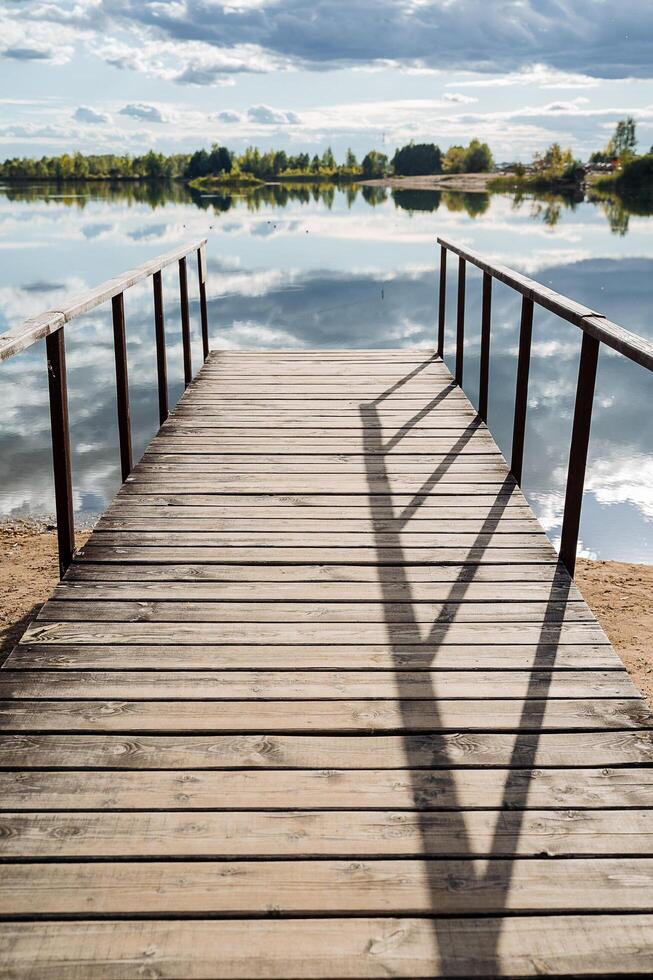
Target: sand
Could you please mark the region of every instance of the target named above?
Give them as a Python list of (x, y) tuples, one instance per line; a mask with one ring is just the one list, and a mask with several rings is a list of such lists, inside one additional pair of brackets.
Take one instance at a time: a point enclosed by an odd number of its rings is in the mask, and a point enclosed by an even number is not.
[[(577, 566), (576, 580), (590, 606), (608, 635), (634, 681), (653, 708), (653, 566), (606, 561), (592, 561), (580, 559)], [(51, 526), (29, 521), (13, 521), (0, 524), (0, 662), (6, 657), (42, 604), (49, 596), (58, 580), (56, 533)], [(77, 537), (78, 548), (84, 543), (90, 532), (82, 530)]]
[(586, 600), (619, 654), (634, 682), (646, 697), (649, 704), (653, 709), (653, 565), (630, 564), (613, 561), (596, 561), (578, 559), (575, 578)]
[(395, 189), (426, 190), (444, 190), (468, 192), (486, 192), (488, 181), (497, 176), (497, 173), (477, 173), (475, 174), (448, 174), (415, 176), (389, 177), (357, 181), (360, 186), (381, 186)]
[[(52, 526), (30, 521), (11, 521), (0, 524), (0, 663), (4, 660), (20, 637), (30, 621), (38, 612), (41, 605), (49, 596), (59, 580), (56, 531)], [(76, 541), (78, 547), (82, 545), (88, 536), (88, 530), (77, 534)]]

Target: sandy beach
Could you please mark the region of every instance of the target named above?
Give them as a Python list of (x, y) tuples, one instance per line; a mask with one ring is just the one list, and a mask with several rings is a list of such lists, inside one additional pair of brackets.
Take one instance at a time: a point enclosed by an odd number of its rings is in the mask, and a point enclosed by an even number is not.
[(442, 190), (472, 192), (486, 192), (488, 181), (497, 176), (496, 173), (476, 173), (448, 174), (417, 176), (399, 176), (357, 181), (360, 186), (380, 186), (395, 189), (418, 190)]

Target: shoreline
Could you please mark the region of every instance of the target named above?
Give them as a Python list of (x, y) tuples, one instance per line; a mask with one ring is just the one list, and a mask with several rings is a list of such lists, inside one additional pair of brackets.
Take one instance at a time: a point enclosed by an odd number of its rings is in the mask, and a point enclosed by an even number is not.
[[(577, 562), (576, 583), (622, 660), (632, 680), (653, 707), (653, 565), (581, 559)], [(24, 519), (0, 521), (0, 664), (4, 661), (43, 602), (48, 599), (59, 579), (56, 534), (55, 525)], [(77, 547), (82, 547), (89, 535), (89, 529), (81, 529), (76, 536)]]
[(372, 186), (411, 190), (442, 190), (459, 191), (471, 193), (484, 193), (488, 191), (488, 184), (492, 179), (497, 177), (497, 173), (485, 173), (455, 174), (424, 175), (420, 176), (399, 176), (357, 180), (357, 186)]

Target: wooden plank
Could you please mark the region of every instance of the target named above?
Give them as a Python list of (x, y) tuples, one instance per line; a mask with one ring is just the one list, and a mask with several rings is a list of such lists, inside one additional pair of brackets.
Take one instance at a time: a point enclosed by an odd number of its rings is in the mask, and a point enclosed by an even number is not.
[[(355, 511), (360, 516), (369, 518), (373, 508), (378, 502), (373, 495), (316, 493), (312, 494), (278, 493), (264, 491), (255, 493), (219, 494), (213, 491), (201, 495), (191, 494), (186, 495), (174, 490), (153, 495), (146, 493), (138, 494), (133, 487), (127, 494), (121, 487), (110, 507), (137, 506), (145, 502), (150, 505), (207, 506), (277, 509), (290, 513), (300, 510), (307, 518), (317, 509), (329, 508), (332, 514), (334, 508), (339, 512)], [(403, 517), (403, 512), (408, 510), (406, 517), (423, 513), (429, 516), (436, 516), (444, 508), (464, 508), (471, 516), (475, 513), (468, 508), (478, 508), (478, 517), (495, 516), (511, 508), (527, 508), (532, 513), (519, 489), (513, 485), (497, 494), (487, 491), (480, 495), (460, 497), (451, 492), (445, 496), (433, 493), (429, 487), (416, 498), (413, 494), (392, 494), (392, 512), (381, 515)]]
[[(572, 811), (567, 809), (515, 811), (490, 810), (454, 811), (309, 811), (269, 812), (207, 811), (190, 819), (183, 812), (103, 813), (4, 813), (2, 818), (6, 833), (0, 841), (0, 856), (4, 859), (42, 860), (76, 858), (213, 858), (217, 859), (357, 856), (365, 861), (388, 856), (447, 858), (491, 857), (568, 858), (577, 855), (639, 855), (642, 859), (638, 886), (650, 888), (653, 850), (653, 812), (649, 809)], [(0, 884), (0, 915), (8, 912), (5, 874), (9, 866), (4, 866)], [(570, 900), (560, 879), (560, 899)], [(633, 864), (621, 857), (626, 867), (633, 873)], [(649, 907), (639, 894), (639, 907)], [(558, 862), (546, 862), (553, 872)], [(583, 860), (588, 872), (590, 876), (592, 864)], [(253, 870), (265, 865), (252, 863)], [(187, 883), (192, 890), (193, 875)]]
[(168, 769), (341, 769), (453, 769), (484, 766), (503, 768), (611, 767), (650, 764), (653, 736), (649, 731), (585, 733), (499, 734), (494, 733), (375, 735), (360, 736), (340, 735), (141, 735), (137, 736), (69, 734), (0, 735), (0, 768), (9, 769)]
[[(278, 502), (274, 505), (267, 505), (262, 501), (258, 506), (221, 503), (219, 497), (213, 497), (214, 504), (196, 504), (192, 496), (187, 503), (150, 503), (151, 497), (132, 495), (116, 499), (105, 512), (102, 521), (135, 518), (200, 520), (205, 518), (233, 522), (249, 521), (248, 528), (261, 527), (260, 521), (266, 521), (270, 527), (294, 526), (299, 529), (317, 528), (317, 522), (325, 522), (336, 530), (346, 521), (345, 527), (383, 530), (408, 529), (417, 524), (415, 530), (432, 524), (432, 530), (441, 530), (443, 522), (466, 523), (468, 528), (475, 529), (491, 519), (493, 527), (499, 528), (511, 522), (534, 524), (535, 520), (527, 508), (516, 503), (508, 503), (504, 506), (479, 503), (477, 508), (470, 508), (469, 504), (457, 506), (441, 501), (439, 507), (434, 503), (423, 505), (402, 518), (398, 514), (374, 518), (368, 508), (362, 506), (343, 508), (315, 505), (304, 508), (297, 504)], [(226, 501), (232, 500), (232, 495), (228, 495)]]
[(350, 582), (344, 581), (235, 582), (117, 582), (113, 583), (64, 581), (54, 588), (53, 599), (66, 600), (116, 600), (161, 601), (165, 600), (204, 601), (208, 600), (265, 602), (274, 601), (315, 603), (334, 602), (338, 603), (405, 602), (415, 605), (439, 603), (499, 602), (510, 605), (525, 602), (569, 602), (582, 600), (577, 585), (554, 584), (543, 582), (522, 582), (514, 583), (474, 582), (417, 583), (403, 582)]
[(402, 671), (399, 675), (389, 671), (271, 671), (158, 671), (109, 672), (24, 670), (15, 675), (9, 668), (0, 671), (0, 699), (13, 698), (77, 699), (81, 698), (160, 699), (166, 698), (199, 700), (218, 699), (326, 699), (385, 698), (393, 699), (500, 698), (640, 698), (626, 671), (481, 671)]
[(262, 492), (237, 494), (209, 491), (203, 494), (168, 491), (156, 494), (146, 490), (140, 494), (134, 487), (127, 494), (122, 487), (107, 510), (108, 514), (119, 514), (124, 508), (156, 507), (185, 509), (188, 517), (195, 513), (185, 508), (204, 508), (206, 512), (218, 516), (289, 517), (294, 514), (303, 519), (329, 519), (341, 512), (343, 520), (356, 519), (401, 522), (406, 526), (412, 521), (440, 519), (449, 515), (459, 520), (511, 519), (523, 516), (532, 517), (518, 491), (496, 494), (489, 491), (475, 495), (433, 494), (429, 488), (420, 494), (393, 494), (390, 503), (380, 495), (372, 495), (366, 500), (362, 494), (305, 494)]
[(538, 548), (553, 555), (553, 549), (542, 541), (540, 534), (529, 532), (499, 534), (466, 532), (450, 533), (406, 532), (400, 536), (395, 533), (380, 532), (371, 534), (342, 531), (334, 541), (334, 535), (317, 531), (296, 533), (285, 531), (274, 532), (240, 531), (213, 532), (209, 531), (132, 531), (116, 531), (96, 532), (85, 548), (94, 546), (158, 546), (185, 549), (197, 546), (248, 547), (273, 548), (277, 546), (304, 548), (332, 547), (336, 551), (359, 547), (373, 549), (398, 548), (400, 543), (408, 550), (459, 548), (469, 547), (479, 549), (490, 546), (496, 549)]
[(565, 643), (506, 645), (467, 645), (443, 642), (436, 644), (359, 645), (341, 646), (280, 645), (264, 646), (223, 645), (216, 641), (193, 645), (70, 645), (18, 643), (3, 666), (15, 670), (40, 668), (48, 670), (241, 670), (245, 667), (255, 670), (339, 669), (410, 670), (477, 670), (529, 670), (545, 665), (553, 670), (576, 669), (623, 670), (622, 662), (603, 636), (603, 643), (579, 645)]
[[(388, 644), (387, 624), (329, 623), (296, 623), (287, 625), (274, 623), (223, 623), (218, 630), (213, 624), (173, 623), (106, 623), (99, 627), (91, 623), (32, 623), (24, 633), (21, 643), (57, 644), (114, 643), (181, 645), (204, 643), (236, 644), (257, 646), (275, 643), (342, 645)], [(594, 644), (604, 642), (605, 636), (597, 623), (554, 624), (550, 626), (526, 624), (501, 624), (500, 635), (485, 624), (450, 624), (430, 628), (424, 637), (411, 624), (393, 624), (390, 644), (415, 644), (426, 638), (434, 646), (447, 639), (449, 643), (479, 644), (487, 646), (489, 632), (494, 634), (494, 642), (502, 644)]]
[(479, 534), (487, 531), (491, 523), (492, 534), (511, 533), (542, 533), (541, 528), (534, 519), (496, 518), (490, 520), (458, 519), (423, 519), (419, 522), (405, 524), (400, 520), (377, 521), (358, 519), (340, 520), (327, 518), (269, 517), (251, 517), (198, 515), (186, 508), (171, 508), (172, 513), (166, 513), (166, 508), (148, 509), (142, 515), (135, 506), (125, 515), (116, 510), (100, 519), (95, 526), (95, 531), (201, 531), (276, 532), (283, 531), (333, 533), (341, 532), (363, 534), (390, 532), (398, 534), (417, 533), (437, 534), (446, 532)]
[[(367, 473), (364, 457), (352, 462), (320, 462), (321, 457), (317, 457), (318, 462), (296, 462), (296, 456), (269, 462), (255, 454), (237, 456), (230, 462), (228, 455), (206, 453), (196, 455), (172, 454), (161, 453), (148, 455), (134, 468), (133, 474), (182, 473), (195, 476), (202, 473), (258, 472), (268, 474), (281, 472), (290, 473), (325, 473), (346, 475)], [(416, 457), (397, 457), (384, 466), (384, 472), (390, 475), (404, 474), (411, 475), (431, 474), (444, 458), (448, 473), (475, 474), (505, 472), (502, 458), (497, 453), (495, 457), (487, 455), (465, 457), (459, 461), (447, 456), (434, 460), (429, 458), (423, 463)]]
[(653, 859), (589, 858), (577, 859), (513, 861), (493, 859), (487, 873), (479, 879), (472, 862), (459, 860), (429, 861), (376, 860), (356, 861), (321, 861), (203, 862), (70, 863), (49, 865), (45, 884), (39, 865), (21, 864), (5, 867), (0, 885), (0, 915), (62, 915), (93, 916), (125, 914), (208, 915), (365, 914), (429, 915), (436, 907), (439, 914), (499, 914), (514, 912), (638, 911), (649, 906)]
[[(19, 693), (20, 700), (0, 701), (0, 721), (5, 732), (230, 732), (363, 732), (508, 731), (623, 730), (653, 727), (653, 716), (642, 698), (623, 699), (597, 698), (556, 700), (556, 688), (550, 698), (542, 700), (470, 699), (446, 700), (446, 685), (436, 701), (426, 692), (430, 686), (427, 676), (422, 698), (408, 701), (354, 700), (307, 700), (302, 702), (301, 711), (289, 710), (288, 700), (243, 701), (177, 700), (136, 701), (139, 691), (131, 692), (126, 681), (121, 696), (130, 700), (61, 700), (59, 685), (54, 688), (52, 695), (60, 700), (43, 700), (49, 697), (47, 680), (38, 688), (39, 696), (28, 701), (35, 688)], [(91, 680), (84, 692), (84, 697), (97, 697)], [(121, 675), (119, 671), (113, 686), (118, 689)], [(165, 684), (163, 693), (176, 697)], [(400, 681), (396, 693), (403, 694)], [(146, 695), (152, 696), (153, 684)], [(512, 694), (508, 684), (507, 698)], [(206, 696), (213, 697), (211, 688)]]
[[(260, 563), (278, 566), (285, 563), (307, 565), (322, 563), (340, 565), (344, 563), (365, 564), (378, 567), (378, 555), (374, 547), (266, 547), (177, 546), (116, 544), (94, 543), (99, 537), (92, 540), (76, 552), (76, 561), (135, 563), (154, 562), (166, 564), (193, 563), (224, 565), (230, 563), (245, 565)], [(394, 565), (442, 564), (476, 567), (481, 564), (495, 566), (499, 563), (516, 566), (521, 564), (530, 565), (536, 562), (548, 563), (552, 568), (557, 566), (557, 556), (548, 542), (535, 540), (535, 544), (516, 549), (495, 546), (498, 536), (492, 546), (476, 547), (434, 547), (429, 549), (410, 547), (383, 547), (381, 556), (385, 566)]]
[(408, 583), (411, 587), (419, 583), (449, 583), (449, 589), (454, 585), (535, 582), (573, 590), (568, 574), (564, 568), (546, 563), (468, 564), (464, 565), (436, 564), (402, 564), (399, 570), (391, 566), (352, 565), (299, 563), (290, 565), (241, 564), (207, 564), (172, 562), (164, 565), (138, 564), (95, 564), (83, 560), (72, 563), (63, 581), (135, 581), (228, 582), (297, 582), (308, 583), (335, 582), (376, 584), (380, 579), (387, 586)]
[[(259, 602), (196, 600), (192, 601), (126, 600), (101, 601), (66, 599), (52, 599), (43, 606), (36, 619), (40, 621), (67, 622), (186, 622), (209, 623), (244, 622), (302, 623), (313, 622), (332, 623), (435, 624), (483, 622), (492, 624), (525, 622), (551, 625), (562, 622), (594, 622), (593, 614), (582, 600), (573, 601), (525, 602), (477, 601), (436, 603), (425, 601), (414, 604), (409, 601), (363, 602), (312, 601), (290, 602), (279, 600)], [(409, 598), (409, 590), (404, 589), (403, 600)]]
[(186, 980), (250, 980), (254, 976), (275, 980), (321, 980), (365, 978), (495, 977), (501, 975), (518, 978), (542, 976), (543, 963), (551, 976), (646, 975), (653, 973), (653, 914), (644, 914), (556, 915), (436, 919), (384, 917), (278, 920), (188, 920), (172, 923), (166, 920), (9, 923), (0, 925), (0, 962), (0, 977), (22, 980), (65, 976), (67, 980), (130, 980), (140, 972)]
[(347, 829), (350, 812), (358, 810), (475, 810), (566, 809), (653, 808), (653, 767), (615, 768), (603, 767), (583, 769), (457, 769), (454, 774), (446, 770), (316, 770), (226, 770), (222, 771), (148, 770), (0, 771), (0, 811), (64, 811), (90, 810), (121, 811), (264, 810), (268, 812), (322, 808), (347, 811), (340, 820), (339, 833)]

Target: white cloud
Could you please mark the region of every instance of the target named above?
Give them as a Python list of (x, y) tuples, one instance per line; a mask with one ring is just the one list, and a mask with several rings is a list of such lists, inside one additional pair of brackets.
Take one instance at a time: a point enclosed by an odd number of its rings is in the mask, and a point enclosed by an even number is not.
[[(1, 31), (6, 48), (36, 52), (36, 57), (63, 58), (60, 42), (69, 43), (72, 36), (111, 63), (174, 78), (181, 83), (199, 85), (219, 83), (221, 72), (267, 71), (296, 67), (317, 69), (360, 66), (395, 65), (410, 71), (464, 71), (477, 73), (466, 84), (478, 84), (480, 75), (494, 85), (521, 84), (566, 88), (591, 85), (594, 78), (652, 77), (650, 51), (653, 38), (653, 8), (647, 0), (626, 0), (620, 4), (571, 0), (544, 3), (539, 0), (373, 0), (269, 0), (175, 0), (171, 2), (152, 0), (24, 0), (5, 7), (3, 16), (14, 32)], [(53, 24), (58, 30), (57, 44), (52, 41)]]
[(74, 119), (79, 122), (83, 123), (98, 124), (106, 123), (110, 121), (110, 117), (107, 113), (99, 112), (88, 106), (79, 106), (74, 114)]
[(566, 71), (561, 71), (543, 64), (536, 64), (518, 71), (509, 72), (493, 77), (489, 77), (485, 74), (478, 73), (466, 79), (447, 83), (447, 87), (512, 87), (517, 86), (538, 87), (546, 89), (592, 88), (598, 86), (598, 80), (590, 75)]
[(459, 93), (446, 93), (443, 97), (445, 101), (456, 104), (470, 104), (479, 101), (476, 97), (469, 96)]
[(242, 115), (237, 112), (226, 110), (217, 113), (215, 117), (218, 121), (230, 124), (242, 121)]
[(252, 122), (264, 125), (278, 125), (289, 124), (294, 125), (300, 122), (300, 118), (295, 112), (288, 110), (279, 110), (266, 105), (251, 106), (247, 111), (247, 118)]
[(119, 110), (120, 115), (126, 116), (137, 120), (158, 123), (166, 122), (166, 118), (160, 110), (156, 106), (140, 103), (130, 103)]

